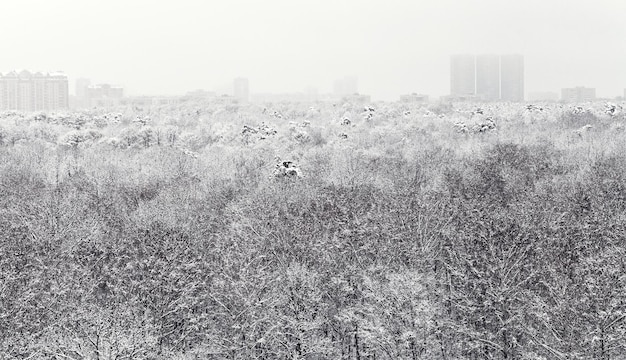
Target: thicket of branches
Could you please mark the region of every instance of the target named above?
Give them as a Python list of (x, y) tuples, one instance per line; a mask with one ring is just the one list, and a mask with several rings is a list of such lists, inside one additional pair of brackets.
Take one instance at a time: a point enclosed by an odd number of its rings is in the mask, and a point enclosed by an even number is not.
[[(360, 110), (342, 108), (319, 113), (280, 110), (284, 118), (265, 111), (228, 109), (208, 113), (172, 111), (179, 114), (176, 123), (163, 115), (153, 124), (126, 113), (120, 123), (99, 124), (93, 113), (81, 121), (33, 119), (15, 115), (1, 123), (0, 170), (0, 352), (2, 358), (85, 359), (617, 359), (626, 352), (626, 154), (619, 145), (626, 138), (609, 119), (598, 119), (590, 133), (572, 133), (580, 124), (574, 114), (523, 120), (521, 110), (496, 119), (497, 131), (481, 134), (456, 133), (450, 119), (407, 115), (407, 108), (378, 110), (375, 116), (361, 117)], [(297, 160), (305, 178), (278, 178), (271, 176), (277, 157)], [(258, 126), (263, 121), (278, 130), (262, 139), (238, 132), (242, 123)], [(352, 113), (351, 126), (340, 125), (347, 111)]]

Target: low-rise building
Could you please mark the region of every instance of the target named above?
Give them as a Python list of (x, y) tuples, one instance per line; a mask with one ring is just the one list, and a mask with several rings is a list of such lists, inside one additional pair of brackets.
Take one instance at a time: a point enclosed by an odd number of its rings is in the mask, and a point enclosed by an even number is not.
[(85, 103), (90, 107), (112, 107), (119, 106), (124, 96), (124, 91), (123, 87), (109, 84), (98, 84), (85, 87)]
[(565, 102), (585, 102), (594, 101), (596, 98), (596, 88), (590, 88), (579, 86), (580, 87), (568, 88), (563, 88), (561, 91), (561, 100)]
[(440, 100), (447, 102), (476, 102), (480, 101), (480, 98), (475, 95), (469, 94), (467, 95), (453, 95), (443, 96)]
[(183, 100), (183, 97), (173, 96), (133, 96), (131, 97), (124, 97), (120, 99), (118, 105), (123, 106), (144, 107), (148, 107), (180, 104)]
[(372, 96), (355, 93), (357, 94), (354, 94), (343, 96), (341, 100), (346, 102), (361, 103), (370, 103), (371, 101), (371, 97)]
[(414, 93), (410, 94), (402, 95), (400, 97), (400, 102), (407, 103), (426, 103), (430, 100), (429, 99), (428, 95)]

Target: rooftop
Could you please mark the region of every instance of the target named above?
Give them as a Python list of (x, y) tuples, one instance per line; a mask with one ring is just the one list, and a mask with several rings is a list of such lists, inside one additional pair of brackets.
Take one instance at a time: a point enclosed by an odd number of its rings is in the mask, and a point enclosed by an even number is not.
[(0, 73), (0, 77), (16, 77), (20, 78), (39, 77), (67, 77), (66, 73), (59, 71), (49, 72), (33, 71), (22, 69), (17, 69), (4, 73)]

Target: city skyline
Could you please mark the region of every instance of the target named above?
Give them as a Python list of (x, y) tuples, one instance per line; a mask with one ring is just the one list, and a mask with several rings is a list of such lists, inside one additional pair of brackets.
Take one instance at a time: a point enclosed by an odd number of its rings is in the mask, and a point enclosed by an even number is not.
[[(492, 101), (517, 101), (532, 100), (539, 94), (562, 94), (562, 88), (588, 88), (589, 84), (578, 84), (567, 86), (560, 86), (557, 90), (541, 91), (526, 91), (524, 87), (524, 54), (504, 54), (500, 55), (488, 54), (454, 54), (449, 56), (449, 92), (443, 95), (435, 96), (427, 92), (420, 92), (433, 100), (450, 96), (463, 97), (469, 95), (477, 100)], [(220, 87), (208, 90), (220, 95), (229, 95), (244, 101), (249, 101), (251, 97), (257, 99), (265, 97), (277, 97), (288, 94), (294, 95), (308, 93), (313, 90), (318, 93), (318, 88), (309, 86), (301, 90), (269, 92), (250, 90), (248, 78), (238, 76), (231, 80), (230, 84), (222, 84)], [(185, 89), (180, 93), (163, 94), (129, 93), (123, 85), (99, 82), (93, 83), (90, 78), (82, 77), (74, 79), (68, 77), (68, 96), (80, 98), (87, 98), (85, 92), (90, 88), (112, 87), (116, 89), (123, 89), (124, 94), (132, 97), (151, 96), (158, 97), (181, 96), (194, 91), (208, 91), (207, 88)], [(337, 96), (341, 97), (350, 94), (358, 94), (358, 77), (354, 75), (346, 75), (333, 81), (332, 89), (321, 94), (328, 100), (328, 96)], [(64, 71), (47, 72), (27, 70), (0, 71), (4, 74), (26, 72), (34, 74), (41, 73), (53, 73), (67, 75)], [(626, 91), (626, 86), (613, 96), (597, 96), (597, 98), (613, 99), (620, 97), (626, 99), (623, 95)], [(407, 94), (397, 94), (395, 98), (385, 101), (394, 101)], [(409, 93), (416, 94), (416, 90)], [(595, 90), (596, 86), (590, 85)]]
[[(88, 107), (107, 107), (132, 104), (138, 105), (171, 103), (198, 96), (215, 100), (226, 94), (200, 89), (189, 90), (185, 94), (169, 95), (127, 95), (123, 87), (117, 85), (100, 83), (94, 85), (88, 77), (75, 79), (75, 94), (70, 94), (68, 76), (62, 72), (45, 73), (26, 70), (13, 71), (0, 73), (0, 110), (16, 110), (33, 111)], [(444, 96), (439, 100), (466, 101), (531, 101), (587, 102), (599, 99), (615, 99), (596, 97), (596, 87), (577, 86), (573, 87), (562, 87), (559, 94), (555, 92), (531, 92), (524, 97), (524, 57), (520, 54), (495, 55), (489, 54), (469, 55), (465, 54), (450, 55), (450, 95)], [(354, 76), (346, 76), (335, 81), (333, 93), (320, 94), (315, 88), (308, 88), (303, 91), (275, 93), (250, 92), (249, 82), (247, 78), (238, 77), (232, 80), (232, 93), (227, 95), (238, 102), (265, 102), (286, 101), (305, 102), (328, 101), (344, 101), (371, 102), (371, 95), (358, 93), (358, 78)], [(407, 102), (429, 102), (430, 94), (413, 93), (401, 94), (392, 101)], [(56, 100), (50, 102), (50, 93)], [(614, 98), (626, 99), (620, 94)]]
[[(46, 71), (63, 70), (72, 79), (87, 77), (98, 83), (121, 84), (129, 94), (167, 95), (184, 93), (192, 89), (218, 90), (232, 85), (232, 78), (247, 77), (258, 93), (292, 92), (315, 86), (322, 93), (332, 93), (333, 81), (353, 73), (359, 77), (359, 90), (377, 100), (394, 100), (400, 95), (414, 92), (428, 94), (434, 98), (449, 94), (449, 54), (525, 54), (526, 92), (557, 91), (563, 87), (594, 86), (599, 97), (613, 97), (622, 94), (626, 84), (626, 48), (620, 45), (626, 36), (626, 27), (622, 26), (621, 15), (626, 13), (626, 3), (615, 0), (581, 1), (548, 1), (504, 2), (495, 0), (455, 1), (400, 1), (394, 2), (345, 0), (339, 3), (323, 0), (314, 3), (271, 0), (262, 3), (248, 0), (213, 3), (197, 0), (152, 2), (147, 0), (95, 2), (72, 0), (25, 0), (4, 4), (3, 12), (11, 15), (0, 24), (0, 40), (4, 49), (0, 67), (4, 71), (23, 68)], [(26, 28), (23, 19), (30, 19)]]

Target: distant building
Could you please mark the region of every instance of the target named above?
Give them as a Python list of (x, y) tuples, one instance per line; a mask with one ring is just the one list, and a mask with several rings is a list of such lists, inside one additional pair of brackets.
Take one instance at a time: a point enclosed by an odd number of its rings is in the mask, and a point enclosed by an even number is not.
[(232, 96), (225, 94), (221, 94), (223, 95), (218, 96), (213, 99), (212, 98), (212, 103), (216, 104), (229, 105), (235, 104), (241, 101)]
[(141, 108), (147, 107), (148, 108), (156, 106), (173, 105), (179, 104), (183, 101), (183, 97), (171, 96), (133, 96), (131, 97), (126, 97), (120, 98), (116, 105), (123, 106), (129, 106)]
[(86, 90), (86, 97), (91, 99), (106, 98), (114, 98), (118, 99), (124, 97), (124, 89), (120, 86), (116, 86), (108, 84), (97, 84), (99, 85), (88, 86)]
[(476, 58), (476, 94), (478, 98), (484, 101), (498, 101), (500, 98), (500, 59), (498, 55), (478, 55)]
[(478, 100), (485, 101), (513, 101), (518, 102), (524, 100), (524, 59), (522, 55), (497, 55), (484, 54), (480, 55), (452, 55), (450, 63), (450, 96), (445, 98), (450, 101)]
[(80, 78), (75, 81), (75, 93), (76, 97), (81, 98), (85, 98), (87, 95), (87, 89), (91, 84), (91, 80), (89, 79), (84, 78)]
[(358, 81), (357, 77), (352, 76), (348, 76), (341, 79), (335, 80), (333, 84), (333, 91), (334, 95), (341, 97), (343, 96), (357, 94), (358, 92)]
[(124, 96), (124, 91), (123, 87), (109, 84), (99, 84), (88, 86), (85, 90), (85, 94), (86, 104), (90, 107), (112, 107), (120, 105), (121, 100)]
[(75, 81), (75, 88), (74, 90), (75, 96), (70, 98), (70, 106), (73, 108), (81, 108), (88, 107), (89, 103), (87, 97), (87, 89), (91, 84), (91, 80), (86, 78), (80, 78)]
[(441, 100), (447, 102), (462, 102), (477, 101), (479, 100), (476, 95), (470, 94), (468, 95), (453, 95), (443, 96), (442, 95)]
[(400, 97), (400, 102), (407, 103), (427, 103), (429, 99), (428, 95), (414, 93), (410, 94), (402, 95)]
[(69, 94), (68, 79), (66, 75), (59, 72), (47, 73), (25, 71), (14, 71), (4, 74), (0, 74), (0, 109), (5, 110), (32, 111), (44, 111), (66, 109), (69, 107)]
[(577, 87), (572, 88), (563, 88), (561, 91), (561, 100), (567, 102), (587, 102), (595, 100), (596, 96), (596, 92), (595, 88)]
[(342, 101), (350, 102), (355, 103), (362, 103), (360, 104), (366, 103), (370, 103), (372, 98), (368, 95), (364, 95), (356, 93), (354, 94), (347, 95), (343, 97), (342, 96)]
[(559, 99), (559, 94), (555, 92), (532, 92), (528, 94), (528, 100), (531, 101), (558, 101)]
[(210, 91), (199, 89), (200, 90), (196, 90), (188, 92), (187, 93), (184, 97), (184, 98), (195, 99), (211, 99), (216, 97), (216, 93), (214, 91)]
[(249, 82), (247, 78), (236, 78), (233, 82), (234, 90), (233, 94), (236, 99), (242, 102), (248, 102), (249, 100)]
[(303, 103), (316, 102), (321, 101), (322, 97), (318, 95), (305, 92), (295, 92), (293, 93), (256, 93), (251, 95), (251, 101), (257, 103)]
[(515, 54), (503, 55), (500, 58), (500, 99), (503, 101), (516, 102), (520, 102), (524, 101), (524, 59), (523, 55)]
[(475, 61), (475, 55), (452, 55), (450, 63), (450, 93), (452, 97), (461, 96), (475, 95), (476, 91), (475, 80), (476, 82)]

